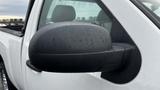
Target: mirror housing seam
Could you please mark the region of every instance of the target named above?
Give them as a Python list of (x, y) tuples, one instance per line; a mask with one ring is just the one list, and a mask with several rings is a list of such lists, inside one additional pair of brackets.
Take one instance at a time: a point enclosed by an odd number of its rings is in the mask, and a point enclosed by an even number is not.
[(31, 64), (30, 60), (27, 60), (26, 65), (31, 69), (37, 72), (41, 73), (43, 71), (35, 67)]

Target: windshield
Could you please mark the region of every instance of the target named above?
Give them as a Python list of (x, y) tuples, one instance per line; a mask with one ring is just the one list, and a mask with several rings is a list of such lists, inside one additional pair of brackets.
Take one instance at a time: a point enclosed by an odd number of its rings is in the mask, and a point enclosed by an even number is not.
[(148, 8), (159, 17), (160, 17), (160, 0), (139, 0), (140, 2)]

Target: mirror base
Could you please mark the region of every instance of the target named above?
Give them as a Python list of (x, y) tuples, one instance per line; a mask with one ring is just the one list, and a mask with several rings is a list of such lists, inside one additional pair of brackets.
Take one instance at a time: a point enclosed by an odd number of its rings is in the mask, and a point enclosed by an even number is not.
[(35, 67), (31, 64), (30, 60), (29, 59), (26, 63), (27, 66), (33, 70), (37, 72), (41, 72), (43, 71)]

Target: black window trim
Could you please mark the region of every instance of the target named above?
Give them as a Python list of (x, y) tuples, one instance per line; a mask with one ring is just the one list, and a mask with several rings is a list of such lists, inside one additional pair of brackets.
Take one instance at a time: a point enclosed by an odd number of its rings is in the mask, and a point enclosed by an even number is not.
[(144, 5), (142, 4), (143, 3), (138, 0), (130, 0), (133, 4), (141, 10), (152, 22), (160, 29), (160, 17), (159, 17), (154, 13), (152, 12), (154, 11), (152, 11)]
[(23, 35), (21, 36), (24, 36), (28, 22), (32, 9), (34, 4), (35, 0), (30, 0), (29, 3), (27, 13), (26, 15), (24, 27), (23, 26), (22, 33)]

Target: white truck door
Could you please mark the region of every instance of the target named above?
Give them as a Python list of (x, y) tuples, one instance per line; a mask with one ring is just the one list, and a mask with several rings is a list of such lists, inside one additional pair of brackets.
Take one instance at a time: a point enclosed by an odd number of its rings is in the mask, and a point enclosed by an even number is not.
[[(153, 76), (148, 73), (145, 67), (152, 62), (150, 62), (151, 56), (150, 58), (146, 57), (150, 54), (144, 51), (149, 47), (143, 45), (143, 43), (148, 44), (144, 39), (149, 38), (144, 34), (145, 38), (141, 38), (142, 31), (147, 28), (148, 32), (145, 33), (150, 34), (151, 32), (153, 36), (158, 37), (157, 31), (153, 32), (152, 30), (158, 30), (154, 24), (141, 12), (128, 0), (119, 1), (115, 0), (104, 0), (103, 3), (96, 0), (44, 0), (44, 2), (41, 0), (36, 0), (29, 19), (25, 37), (24, 42), (22, 58), (23, 60), (23, 67), (25, 79), (25, 90), (107, 90), (134, 90), (138, 89), (145, 90), (155, 89), (158, 90), (155, 85), (149, 83), (145, 83), (149, 79), (146, 77)], [(26, 61), (29, 60), (28, 53), (28, 48), (30, 41), (32, 37), (36, 32), (38, 27), (39, 29), (47, 24), (61, 22), (70, 21), (85, 22), (94, 24), (99, 25), (105, 28), (111, 33), (113, 43), (126, 43), (137, 46), (137, 49), (138, 54), (132, 56), (131, 61), (137, 61), (138, 63), (131, 63), (132, 69), (123, 70), (125, 71), (125, 73), (111, 74), (109, 79), (103, 72), (91, 73), (65, 73), (37, 72), (26, 66)], [(155, 42), (153, 37), (148, 39), (153, 41), (154, 45), (160, 45), (160, 43)], [(142, 63), (142, 71), (140, 70), (141, 64), (141, 56), (143, 60), (147, 61)], [(154, 70), (148, 69), (154, 73), (160, 75), (160, 73)], [(129, 14), (128, 12), (122, 11), (125, 9), (133, 14)], [(158, 55), (154, 59), (158, 60)], [(124, 18), (124, 17), (127, 13), (129, 15)], [(160, 51), (157, 50), (156, 53), (158, 54)], [(148, 81), (152, 81), (156, 80), (151, 79)], [(110, 10), (110, 11), (105, 7), (107, 6)], [(133, 69), (137, 69), (135, 73)], [(149, 84), (151, 86), (144, 87)], [(66, 13), (62, 15), (63, 11)], [(129, 80), (128, 77), (132, 77)], [(42, 9), (41, 11), (41, 7), (43, 7)], [(140, 52), (139, 50), (138, 48), (140, 48)], [(117, 4), (120, 3), (121, 5)], [(40, 14), (40, 19), (39, 17)], [(154, 49), (156, 48), (151, 48)], [(155, 64), (157, 63), (152, 63)]]

